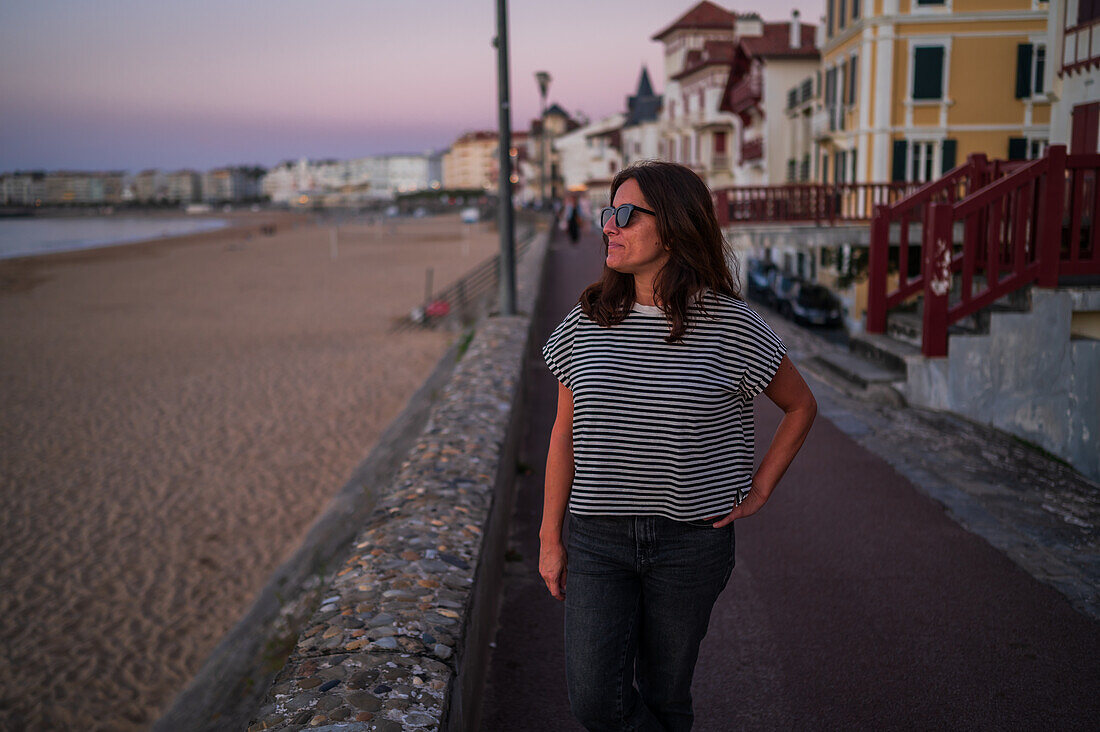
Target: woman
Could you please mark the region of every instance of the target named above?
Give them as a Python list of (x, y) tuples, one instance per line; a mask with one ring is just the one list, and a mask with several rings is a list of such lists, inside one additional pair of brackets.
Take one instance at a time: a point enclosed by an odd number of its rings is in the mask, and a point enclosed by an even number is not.
[[(692, 724), (691, 678), (713, 604), (727, 582), (734, 564), (734, 522), (761, 509), (801, 446), (816, 414), (816, 402), (779, 340), (741, 298), (725, 256), (721, 232), (706, 185), (689, 169), (670, 162), (643, 162), (618, 173), (611, 186), (612, 206), (601, 213), (607, 256), (601, 279), (583, 291), (580, 301), (554, 332), (542, 353), (558, 381), (558, 409), (548, 452), (539, 570), (552, 596), (566, 603), (567, 678), (572, 712), (590, 730), (689, 730)], [(758, 469), (753, 473), (753, 398), (763, 391), (785, 414)], [(567, 507), (571, 516), (568, 553), (561, 537)]]

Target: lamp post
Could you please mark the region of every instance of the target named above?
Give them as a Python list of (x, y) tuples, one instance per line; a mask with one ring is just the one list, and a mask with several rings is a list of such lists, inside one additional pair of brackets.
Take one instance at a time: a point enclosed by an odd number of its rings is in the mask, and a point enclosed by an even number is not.
[(511, 163), (511, 131), (507, 9), (507, 0), (497, 0), (497, 33), (494, 43), (497, 50), (498, 66), (498, 116), (499, 124), (498, 147), (498, 207), (500, 248), (499, 271), (499, 313), (504, 316), (516, 315), (514, 228), (512, 203)]
[(545, 127), (546, 119), (546, 100), (551, 77), (549, 73), (544, 71), (538, 71), (535, 75), (539, 87), (541, 103), (539, 146), (540, 174), (540, 207), (545, 209), (546, 199), (546, 192), (545, 188), (546, 178), (546, 131)]

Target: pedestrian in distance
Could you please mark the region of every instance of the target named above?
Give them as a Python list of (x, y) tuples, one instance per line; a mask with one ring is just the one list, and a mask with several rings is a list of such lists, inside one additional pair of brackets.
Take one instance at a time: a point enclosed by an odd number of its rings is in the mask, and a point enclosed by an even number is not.
[[(611, 205), (601, 212), (606, 257), (601, 279), (588, 287), (543, 348), (544, 359), (558, 380), (558, 407), (547, 456), (539, 570), (552, 596), (565, 602), (565, 645), (570, 710), (588, 730), (690, 730), (693, 721), (691, 681), (714, 602), (727, 583), (734, 566), (734, 524), (761, 510), (803, 443), (816, 414), (816, 401), (777, 337), (740, 296), (707, 187), (693, 171), (679, 164), (651, 161), (623, 169), (611, 183)], [(754, 472), (753, 399), (762, 392), (785, 412), (758, 469)], [(569, 517), (568, 546), (562, 541), (566, 513)]]
[(566, 223), (568, 233), (572, 246), (578, 243), (580, 235), (582, 218), (581, 205), (578, 197), (573, 195), (567, 208)]

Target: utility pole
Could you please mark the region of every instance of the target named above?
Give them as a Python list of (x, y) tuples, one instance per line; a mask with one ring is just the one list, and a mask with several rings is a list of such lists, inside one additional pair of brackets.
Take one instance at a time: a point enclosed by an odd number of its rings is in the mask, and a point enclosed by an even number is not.
[(497, 49), (498, 65), (499, 130), (498, 141), (499, 172), (498, 177), (498, 224), (500, 239), (499, 282), (499, 314), (505, 316), (516, 315), (514, 231), (513, 210), (512, 206), (510, 101), (507, 23), (507, 0), (497, 0), (497, 35), (494, 42)]

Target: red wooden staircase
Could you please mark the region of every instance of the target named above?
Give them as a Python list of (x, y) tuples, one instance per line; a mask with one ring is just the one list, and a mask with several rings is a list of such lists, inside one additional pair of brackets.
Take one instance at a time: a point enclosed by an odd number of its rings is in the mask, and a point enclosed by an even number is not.
[[(884, 334), (888, 310), (923, 296), (921, 351), (927, 357), (946, 356), (948, 327), (997, 300), (1030, 284), (1053, 289), (1063, 278), (1100, 275), (1100, 154), (1067, 155), (1065, 146), (1055, 145), (1040, 159), (1019, 163), (990, 162), (982, 155), (971, 156), (966, 163), (893, 203), (877, 207), (872, 221), (869, 267), (869, 287), (866, 331)], [(910, 272), (910, 249), (919, 248), (917, 271)], [(897, 284), (889, 285), (891, 268), (897, 266)], [(920, 235), (911, 240), (911, 228), (918, 229)]]

